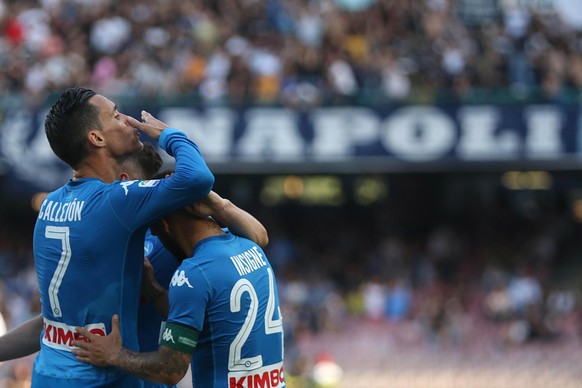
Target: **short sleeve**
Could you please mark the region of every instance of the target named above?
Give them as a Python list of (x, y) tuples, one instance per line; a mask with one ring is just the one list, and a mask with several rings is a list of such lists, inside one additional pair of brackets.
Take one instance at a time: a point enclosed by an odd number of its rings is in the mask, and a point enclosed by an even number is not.
[(169, 312), (167, 321), (177, 323), (202, 331), (206, 310), (209, 303), (212, 290), (210, 284), (199, 267), (192, 265), (186, 265), (182, 264), (175, 272), (170, 283), (169, 290)]

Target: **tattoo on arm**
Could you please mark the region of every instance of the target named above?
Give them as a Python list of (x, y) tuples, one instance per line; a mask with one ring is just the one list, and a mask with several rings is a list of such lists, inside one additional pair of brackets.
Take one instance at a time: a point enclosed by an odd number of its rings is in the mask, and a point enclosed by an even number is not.
[(142, 379), (155, 381), (164, 384), (173, 385), (182, 379), (187, 371), (190, 361), (191, 355), (176, 350), (162, 345), (157, 352), (139, 353), (124, 348), (120, 353), (114, 365)]

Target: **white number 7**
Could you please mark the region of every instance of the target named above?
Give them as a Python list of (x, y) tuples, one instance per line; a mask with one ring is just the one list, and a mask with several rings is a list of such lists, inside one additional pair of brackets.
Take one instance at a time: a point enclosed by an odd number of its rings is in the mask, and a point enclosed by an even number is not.
[(62, 312), (58, 296), (59, 289), (71, 258), (71, 252), (69, 234), (69, 227), (46, 226), (45, 233), (45, 238), (61, 240), (62, 244), (62, 254), (52, 278), (48, 290), (50, 305), (54, 317), (62, 317)]

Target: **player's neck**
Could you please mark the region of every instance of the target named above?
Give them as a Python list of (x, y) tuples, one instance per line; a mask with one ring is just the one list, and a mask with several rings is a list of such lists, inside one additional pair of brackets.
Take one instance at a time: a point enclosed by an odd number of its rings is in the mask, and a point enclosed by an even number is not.
[(74, 179), (89, 178), (96, 178), (101, 180), (106, 183), (111, 183), (119, 177), (121, 170), (119, 164), (115, 159), (103, 157), (98, 155), (88, 157), (84, 164), (74, 171)]
[(206, 238), (220, 235), (225, 233), (213, 220), (191, 219), (181, 224), (180, 232), (175, 236), (182, 250), (190, 256), (197, 243)]

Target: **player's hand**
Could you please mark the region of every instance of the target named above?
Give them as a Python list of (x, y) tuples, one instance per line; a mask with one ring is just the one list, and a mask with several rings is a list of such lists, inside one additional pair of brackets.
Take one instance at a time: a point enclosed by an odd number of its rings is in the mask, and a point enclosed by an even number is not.
[(37, 212), (39, 212), (41, 207), (42, 203), (49, 193), (45, 192), (37, 192), (39, 193), (35, 193), (31, 199), (31, 207)]
[(159, 139), (161, 132), (170, 126), (156, 118), (149, 113), (142, 109), (141, 116), (141, 122), (129, 116), (128, 117), (128, 124), (138, 129), (143, 132), (151, 138), (156, 141)]
[(74, 348), (72, 352), (78, 360), (97, 366), (103, 367), (113, 365), (115, 360), (121, 351), (122, 347), (122, 340), (119, 328), (119, 318), (116, 313), (112, 318), (112, 329), (110, 334), (106, 336), (101, 336), (93, 334), (88, 330), (82, 327), (77, 327), (75, 330), (85, 338), (73, 341)]
[(154, 302), (156, 299), (165, 295), (166, 291), (157, 281), (155, 277), (154, 268), (146, 257), (144, 257), (144, 261), (142, 274), (141, 293), (141, 299), (146, 302)]
[(224, 210), (224, 208), (228, 205), (228, 201), (212, 190), (206, 197), (202, 198), (196, 202), (186, 208), (188, 212), (195, 216), (202, 218), (206, 218), (211, 216), (215, 216)]

